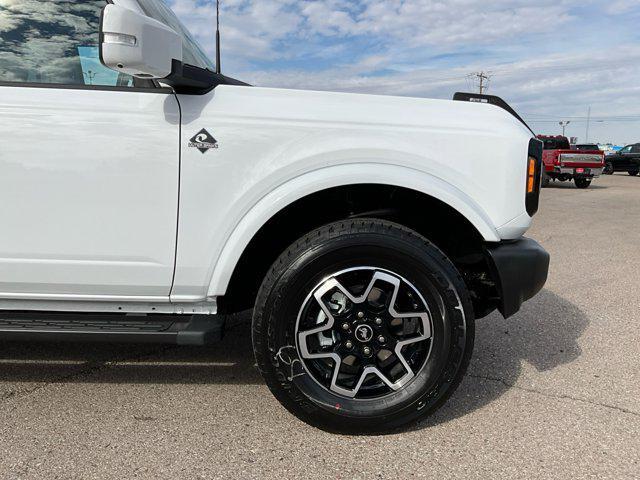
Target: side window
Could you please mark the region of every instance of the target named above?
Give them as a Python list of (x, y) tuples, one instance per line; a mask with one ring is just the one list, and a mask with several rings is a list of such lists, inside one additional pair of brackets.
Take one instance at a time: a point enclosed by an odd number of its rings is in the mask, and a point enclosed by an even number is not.
[(631, 153), (638, 154), (640, 154), (640, 144), (637, 144), (632, 147)]
[(621, 151), (620, 149), (620, 153), (625, 154), (631, 153), (631, 146), (626, 146), (628, 147), (624, 147)]
[(105, 0), (49, 0), (45, 1), (0, 1), (0, 82), (38, 83), (68, 85), (86, 85), (123, 87), (152, 86), (150, 82), (137, 80), (130, 76), (113, 71), (101, 65), (98, 52), (100, 15), (102, 8), (107, 4)]

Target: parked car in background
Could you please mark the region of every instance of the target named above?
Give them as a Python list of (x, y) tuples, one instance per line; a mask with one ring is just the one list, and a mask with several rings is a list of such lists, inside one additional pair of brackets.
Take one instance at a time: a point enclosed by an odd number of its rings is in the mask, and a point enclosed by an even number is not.
[(616, 172), (626, 172), (630, 175), (635, 176), (640, 172), (640, 143), (630, 145), (626, 146), (620, 150), (607, 156), (605, 162), (604, 173), (610, 175)]
[(572, 149), (569, 140), (563, 136), (549, 136), (539, 135), (538, 138), (544, 142), (543, 160), (544, 166), (542, 185), (547, 187), (551, 181), (574, 181), (577, 188), (588, 188), (594, 178), (600, 176), (603, 170), (605, 154), (595, 144), (593, 149)]

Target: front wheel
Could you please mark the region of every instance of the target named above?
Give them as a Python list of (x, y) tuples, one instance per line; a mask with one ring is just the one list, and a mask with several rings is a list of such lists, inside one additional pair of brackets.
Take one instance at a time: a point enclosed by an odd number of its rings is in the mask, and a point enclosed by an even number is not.
[(630, 176), (636, 176), (638, 175), (640, 171), (638, 170), (632, 170), (628, 171), (628, 173)]
[(585, 189), (589, 187), (591, 185), (591, 181), (593, 181), (589, 178), (575, 178), (575, 183), (577, 188), (581, 189)]
[(367, 433), (392, 431), (418, 421), (437, 410), (459, 385), (470, 360), (474, 341), (474, 314), (464, 281), (452, 263), (439, 249), (417, 233), (391, 222), (362, 219), (329, 224), (302, 238), (281, 255), (263, 281), (254, 310), (253, 341), (258, 366), (273, 394), (289, 411), (304, 421), (325, 430), (344, 433)]

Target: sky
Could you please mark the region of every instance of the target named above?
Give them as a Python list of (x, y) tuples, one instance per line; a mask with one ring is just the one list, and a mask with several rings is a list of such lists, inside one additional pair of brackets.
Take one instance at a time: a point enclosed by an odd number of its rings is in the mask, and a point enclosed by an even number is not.
[[(622, 143), (640, 142), (640, 0), (269, 0), (221, 0), (223, 49), (222, 64), (224, 73), (259, 86), (440, 98), (451, 98), (456, 91), (477, 91), (478, 85), (472, 74), (483, 71), (490, 76), (487, 93), (500, 96), (509, 102), (539, 134), (562, 134), (558, 121), (571, 121), (565, 133), (586, 142), (588, 111), (591, 106), (588, 141)], [(215, 0), (166, 0), (210, 55), (214, 56)]]

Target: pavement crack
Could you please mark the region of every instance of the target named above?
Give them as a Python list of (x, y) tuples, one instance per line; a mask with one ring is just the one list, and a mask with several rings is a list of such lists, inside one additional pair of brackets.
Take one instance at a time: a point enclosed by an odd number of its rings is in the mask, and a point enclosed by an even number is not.
[(499, 383), (509, 388), (513, 388), (525, 392), (537, 394), (544, 397), (562, 400), (568, 400), (592, 405), (618, 411), (622, 413), (629, 414), (640, 418), (640, 413), (623, 407), (618, 406), (564, 394), (557, 394), (513, 384), (503, 379), (499, 378), (480, 375), (468, 374), (469, 377)]
[(104, 361), (90, 361), (83, 364), (77, 369), (64, 375), (59, 375), (46, 382), (40, 383), (32, 387), (13, 390), (0, 394), (0, 403), (4, 403), (14, 399), (27, 397), (54, 384), (69, 382), (77, 378), (89, 376), (116, 366), (121, 362), (133, 362), (145, 360), (165, 353), (176, 348), (175, 346), (170, 346), (149, 352), (145, 352), (130, 356), (123, 356), (119, 358), (103, 360)]
[(81, 376), (91, 374), (101, 370), (106, 366), (106, 362), (89, 362), (82, 364), (79, 369), (64, 375), (60, 375), (46, 382), (40, 383), (30, 388), (23, 388), (5, 392), (0, 395), (0, 402), (5, 402), (16, 398), (25, 397), (37, 392), (53, 384), (67, 382)]

